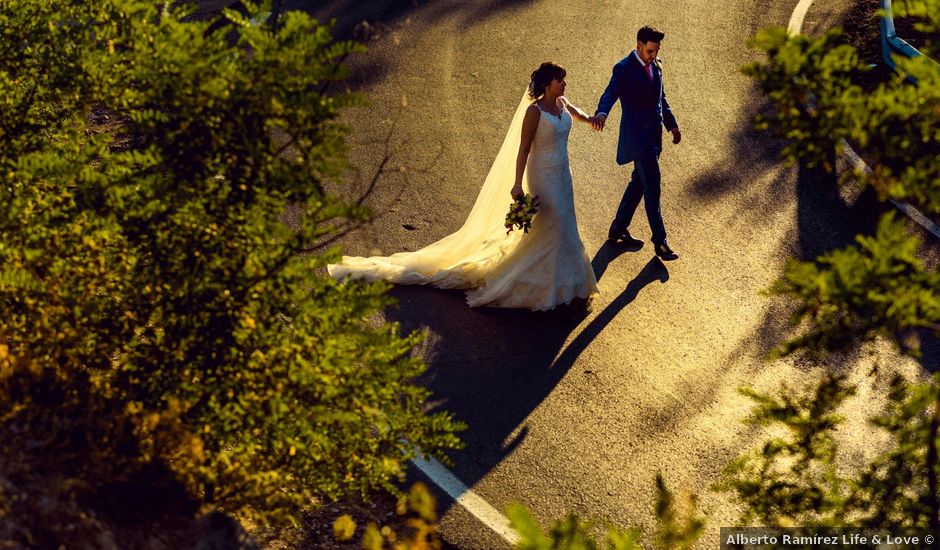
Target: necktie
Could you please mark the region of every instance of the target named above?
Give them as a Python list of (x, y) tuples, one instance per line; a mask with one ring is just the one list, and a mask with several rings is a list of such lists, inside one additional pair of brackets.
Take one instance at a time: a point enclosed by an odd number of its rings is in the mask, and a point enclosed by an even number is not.
[(645, 64), (645, 69), (649, 79), (652, 81), (653, 80), (652, 69), (651, 64)]

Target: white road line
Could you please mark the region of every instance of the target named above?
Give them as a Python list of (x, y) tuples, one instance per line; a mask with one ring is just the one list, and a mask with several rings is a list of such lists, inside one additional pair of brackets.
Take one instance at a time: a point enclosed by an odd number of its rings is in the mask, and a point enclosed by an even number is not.
[(929, 218), (915, 208), (910, 204), (892, 199), (889, 200), (900, 210), (913, 220), (919, 224), (936, 237), (940, 239), (940, 227)]
[[(894, 199), (889, 199), (897, 208), (936, 237), (940, 239), (940, 227), (926, 216), (911, 205)], [(795, 36), (801, 32), (804, 19), (814, 0), (800, 0), (792, 12), (788, 27), (788, 33)], [(871, 170), (864, 161), (844, 139), (841, 142), (844, 148), (844, 154), (848, 161), (856, 168), (870, 174)]]
[(511, 545), (515, 545), (520, 539), (507, 518), (464, 484), (451, 472), (436, 459), (424, 460), (420, 458), (414, 458), (411, 462), (416, 466), (438, 486), (459, 504), (479, 520), (499, 535)]
[(800, 0), (792, 13), (788, 26), (788, 33), (792, 35), (800, 34), (805, 16), (815, 0)]
[[(940, 239), (940, 227), (925, 215), (909, 204), (904, 202), (893, 199), (889, 199), (896, 207), (913, 220), (919, 224), (936, 237)], [(844, 139), (841, 142), (844, 148), (844, 154), (848, 161), (853, 167), (866, 173), (871, 174), (871, 169), (865, 162), (851, 147)]]

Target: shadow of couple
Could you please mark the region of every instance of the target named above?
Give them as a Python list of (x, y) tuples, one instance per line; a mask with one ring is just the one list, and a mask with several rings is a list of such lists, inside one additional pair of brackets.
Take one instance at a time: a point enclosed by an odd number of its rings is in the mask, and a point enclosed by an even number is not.
[[(469, 425), (460, 436), (468, 446), (462, 451), (453, 453), (454, 471), (470, 487), (495, 467), (525, 439), (528, 433), (525, 421), (575, 365), (581, 355), (617, 316), (635, 300), (643, 288), (656, 281), (664, 283), (669, 279), (668, 270), (655, 255), (612, 301), (595, 314), (581, 303), (564, 306), (545, 312), (490, 308), (467, 308), (463, 291), (398, 285), (391, 292), (400, 305), (386, 312), (388, 320), (400, 323), (405, 332), (428, 329), (429, 336), (422, 351), (428, 368), (417, 382), (432, 390), (433, 406), (447, 410)], [(597, 277), (601, 278), (611, 262), (630, 249), (607, 241), (591, 261)]]

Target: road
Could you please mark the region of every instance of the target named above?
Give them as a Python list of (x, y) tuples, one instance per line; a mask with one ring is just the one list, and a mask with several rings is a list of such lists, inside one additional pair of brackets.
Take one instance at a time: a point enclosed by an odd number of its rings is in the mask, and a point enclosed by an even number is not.
[[(727, 463), (762, 440), (763, 430), (742, 424), (751, 403), (736, 391), (743, 385), (766, 391), (803, 386), (828, 368), (844, 372), (859, 386), (859, 396), (847, 405), (846, 455), (859, 462), (876, 450), (878, 440), (863, 421), (882, 406), (881, 391), (894, 371), (918, 377), (924, 364), (897, 357), (887, 345), (874, 344), (863, 352), (818, 363), (800, 359), (767, 361), (763, 358), (787, 334), (787, 305), (759, 294), (780, 274), (787, 257), (809, 258), (850, 241), (855, 232), (870, 227), (871, 209), (865, 198), (844, 200), (818, 175), (779, 162), (779, 143), (752, 130), (750, 119), (767, 105), (739, 67), (758, 57), (744, 44), (762, 26), (786, 25), (797, 0), (679, 0), (663, 4), (605, 0), (378, 1), (367, 3), (335, 0), (322, 3), (316, 15), (339, 18), (337, 31), (344, 34), (360, 19), (372, 21), (378, 35), (367, 54), (351, 61), (351, 85), (369, 97), (371, 105), (349, 112), (351, 159), (360, 172), (357, 182), (339, 190), (352, 195), (361, 190), (381, 159), (390, 134), (391, 166), (405, 169), (385, 174), (371, 204), (381, 216), (342, 243), (350, 255), (412, 251), (456, 231), (468, 213), (533, 69), (550, 59), (568, 68), (568, 98), (592, 113), (614, 63), (632, 50), (636, 29), (650, 23), (667, 32), (661, 51), (667, 95), (682, 128), (683, 143), (666, 146), (662, 158), (664, 215), (671, 245), (682, 258), (665, 266), (654, 258), (649, 243), (640, 252), (618, 252), (605, 243), (606, 232), (630, 173), (614, 162), (619, 106), (601, 135), (577, 124), (569, 143), (580, 231), (603, 290), (588, 313), (569, 307), (546, 313), (466, 308), (461, 292), (408, 286), (393, 290), (401, 305), (385, 314), (408, 330), (428, 330), (428, 338), (421, 351), (430, 367), (421, 381), (434, 391), (435, 404), (468, 423), (465, 450), (453, 454), (453, 473), (499, 511), (512, 501), (529, 505), (543, 525), (570, 512), (651, 529), (656, 475), (661, 471), (670, 487), (696, 493), (709, 522), (701, 547), (717, 547), (717, 527), (732, 524), (740, 511), (728, 495), (709, 490)], [(442, 501), (442, 528), (447, 541), (460, 548), (503, 548), (506, 543), (460, 507)], [(809, 27), (824, 28), (844, 6), (822, 1), (806, 16)], [(641, 208), (633, 224), (634, 234), (648, 241), (649, 229)]]

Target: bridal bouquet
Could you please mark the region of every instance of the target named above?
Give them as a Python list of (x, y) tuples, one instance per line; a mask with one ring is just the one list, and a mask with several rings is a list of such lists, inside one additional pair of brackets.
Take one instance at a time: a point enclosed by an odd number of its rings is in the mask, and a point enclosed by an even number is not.
[(510, 209), (506, 216), (504, 225), (507, 229), (507, 235), (517, 226), (527, 234), (531, 225), (533, 217), (538, 211), (539, 204), (538, 197), (527, 193), (515, 199), (510, 205)]

